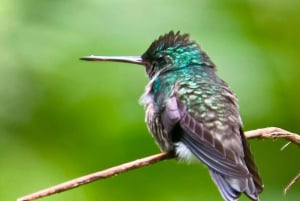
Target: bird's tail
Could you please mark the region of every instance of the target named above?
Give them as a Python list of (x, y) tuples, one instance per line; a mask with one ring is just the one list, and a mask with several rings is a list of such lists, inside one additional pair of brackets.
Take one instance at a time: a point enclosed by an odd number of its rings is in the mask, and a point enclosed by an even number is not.
[(237, 200), (241, 193), (245, 193), (252, 201), (259, 201), (258, 194), (253, 180), (252, 177), (238, 178), (227, 177), (211, 169), (210, 168), (210, 173), (220, 192), (223, 197), (226, 201), (233, 201)]

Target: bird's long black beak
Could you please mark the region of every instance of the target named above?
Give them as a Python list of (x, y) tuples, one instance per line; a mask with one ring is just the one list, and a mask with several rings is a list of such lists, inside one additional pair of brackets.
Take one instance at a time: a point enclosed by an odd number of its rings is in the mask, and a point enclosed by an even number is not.
[(93, 61), (104, 61), (121, 62), (130, 63), (142, 65), (147, 65), (147, 62), (143, 60), (140, 56), (96, 56), (93, 55), (89, 56), (85, 56), (80, 58), (80, 60)]

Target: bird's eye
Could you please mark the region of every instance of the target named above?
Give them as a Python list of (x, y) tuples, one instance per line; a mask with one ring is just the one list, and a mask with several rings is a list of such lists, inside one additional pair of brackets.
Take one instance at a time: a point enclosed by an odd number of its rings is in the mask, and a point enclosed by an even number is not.
[(160, 64), (165, 62), (165, 58), (164, 55), (159, 55), (157, 59), (157, 62), (160, 63)]
[(168, 64), (169, 64), (169, 56), (167, 55), (159, 55), (157, 58), (157, 62), (160, 66), (164, 66)]

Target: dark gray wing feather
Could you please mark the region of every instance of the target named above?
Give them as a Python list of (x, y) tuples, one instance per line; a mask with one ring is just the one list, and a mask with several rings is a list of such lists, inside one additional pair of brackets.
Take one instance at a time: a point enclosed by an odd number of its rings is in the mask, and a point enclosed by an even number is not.
[(241, 159), (239, 159), (233, 151), (226, 148), (217, 140), (213, 136), (210, 131), (206, 130), (202, 123), (199, 123), (192, 118), (189, 114), (185, 113), (182, 118), (180, 122), (181, 127), (183, 130), (182, 137), (181, 141), (203, 162), (209, 167), (220, 173), (225, 174), (229, 176), (236, 177), (247, 177), (251, 176), (247, 168), (239, 163)]

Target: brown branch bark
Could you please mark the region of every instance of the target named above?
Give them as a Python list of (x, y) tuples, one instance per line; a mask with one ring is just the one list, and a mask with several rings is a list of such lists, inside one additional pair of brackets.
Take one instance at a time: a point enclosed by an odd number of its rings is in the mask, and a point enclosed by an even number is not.
[[(17, 201), (30, 201), (68, 190), (81, 186), (81, 185), (90, 183), (94, 181), (107, 178), (124, 172), (153, 164), (163, 160), (175, 158), (174, 153), (161, 153), (153, 155), (147, 157), (126, 163), (110, 168), (97, 172), (80, 177), (57, 185), (35, 192), (22, 197), (17, 199)], [(283, 138), (299, 146), (300, 146), (300, 135), (275, 127), (270, 127), (264, 128), (245, 132), (246, 138), (250, 139), (254, 138), (267, 139)], [(300, 177), (300, 172), (289, 184), (284, 191), (286, 193)]]
[(289, 141), (300, 146), (300, 135), (295, 133), (290, 132), (280, 128), (274, 127), (267, 127), (269, 128), (258, 129), (245, 132), (245, 134), (246, 138), (250, 139), (255, 138), (265, 139), (269, 139), (284, 138)]

